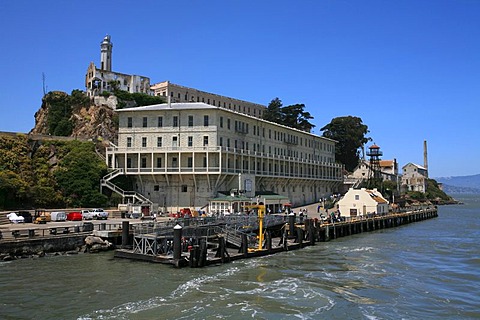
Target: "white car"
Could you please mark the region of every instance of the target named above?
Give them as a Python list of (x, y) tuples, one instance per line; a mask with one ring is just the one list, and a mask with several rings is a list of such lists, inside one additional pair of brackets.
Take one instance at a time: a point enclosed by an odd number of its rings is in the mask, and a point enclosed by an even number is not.
[(87, 220), (95, 219), (99, 220), (101, 219), (106, 220), (108, 217), (108, 212), (107, 212), (100, 208), (94, 208), (96, 209), (89, 210), (88, 213), (83, 213), (83, 218)]

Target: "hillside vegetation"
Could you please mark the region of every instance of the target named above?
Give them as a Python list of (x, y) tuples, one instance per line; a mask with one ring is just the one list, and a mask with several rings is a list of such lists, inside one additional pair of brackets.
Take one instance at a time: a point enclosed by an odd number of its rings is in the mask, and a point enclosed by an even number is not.
[(106, 204), (108, 198), (99, 192), (99, 181), (107, 172), (107, 167), (95, 152), (95, 146), (93, 142), (69, 141), (45, 141), (41, 142), (29, 140), (27, 135), (19, 135), (15, 137), (9, 136), (0, 136), (0, 210), (14, 209), (80, 207), (87, 207), (102, 206)]

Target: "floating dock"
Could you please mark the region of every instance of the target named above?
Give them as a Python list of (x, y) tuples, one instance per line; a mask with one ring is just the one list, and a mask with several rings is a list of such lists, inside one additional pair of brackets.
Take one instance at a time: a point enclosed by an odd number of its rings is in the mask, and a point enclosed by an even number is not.
[(281, 252), (295, 250), (345, 236), (400, 226), (407, 224), (437, 217), (438, 213), (436, 206), (423, 209), (377, 216), (358, 217), (337, 222), (327, 222), (317, 219), (304, 218), (293, 215), (264, 215), (261, 209), (254, 215), (230, 216), (219, 218), (208, 217), (202, 218), (178, 219), (160, 223), (150, 222), (133, 226), (133, 243), (128, 244), (126, 239), (122, 241), (122, 248), (115, 250), (115, 257), (169, 264), (179, 268), (188, 266), (194, 268), (226, 263), (236, 260), (263, 256)]

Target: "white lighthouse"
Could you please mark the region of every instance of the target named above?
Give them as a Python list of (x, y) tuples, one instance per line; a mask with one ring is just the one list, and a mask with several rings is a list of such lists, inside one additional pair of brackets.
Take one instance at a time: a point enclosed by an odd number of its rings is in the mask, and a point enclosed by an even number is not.
[(101, 70), (110, 71), (112, 70), (112, 49), (113, 45), (110, 40), (110, 35), (106, 35), (101, 43)]

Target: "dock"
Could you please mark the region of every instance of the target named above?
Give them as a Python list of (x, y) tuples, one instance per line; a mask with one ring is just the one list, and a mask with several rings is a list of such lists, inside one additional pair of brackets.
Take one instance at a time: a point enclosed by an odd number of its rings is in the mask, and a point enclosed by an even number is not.
[(338, 238), (361, 233), (396, 227), (437, 217), (438, 212), (436, 207), (429, 207), (406, 212), (348, 218), (335, 222), (329, 222), (316, 218), (307, 218), (291, 214), (287, 216), (281, 214), (265, 215), (261, 214), (236, 216), (191, 218), (187, 219), (177, 219), (164, 222), (152, 222), (133, 225), (133, 239), (129, 244), (126, 238), (122, 243), (122, 247), (115, 250), (114, 257), (173, 265), (175, 267), (190, 267), (195, 268), (222, 264), (237, 260), (264, 256), (286, 251), (296, 250), (322, 242), (330, 241)]

